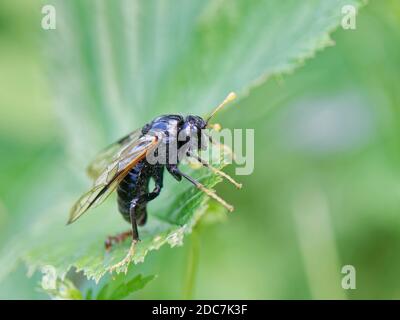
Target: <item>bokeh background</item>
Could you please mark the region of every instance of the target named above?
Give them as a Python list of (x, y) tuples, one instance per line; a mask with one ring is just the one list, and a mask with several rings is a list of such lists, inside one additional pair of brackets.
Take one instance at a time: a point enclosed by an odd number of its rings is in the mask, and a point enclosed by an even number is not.
[[(188, 266), (187, 259), (194, 245), (198, 247), (198, 264), (192, 297), (206, 299), (220, 298), (251, 299), (365, 299), (400, 299), (400, 92), (398, 88), (400, 81), (400, 3), (395, 0), (371, 1), (357, 14), (357, 30), (338, 29), (331, 34), (335, 44), (319, 52), (291, 74), (275, 77), (254, 89), (234, 107), (218, 118), (225, 128), (254, 128), (256, 133), (255, 173), (240, 178), (245, 186), (240, 192), (224, 184), (218, 185), (218, 192), (235, 205), (236, 211), (218, 223), (201, 225), (194, 236), (189, 236), (181, 248), (164, 248), (149, 254), (144, 264), (136, 267), (145, 274), (158, 274), (157, 278), (131, 297), (135, 299), (158, 298), (183, 298), (184, 284)], [(42, 1), (6, 1), (0, 2), (0, 139), (1, 161), (0, 198), (0, 244), (4, 254), (9, 239), (35, 221), (34, 211), (47, 201), (56, 200), (59, 194), (45, 192), (43, 177), (50, 171), (64, 170), (63, 160), (71, 150), (65, 138), (65, 128), (60, 128), (59, 117), (68, 117), (65, 109), (55, 108), (53, 88), (52, 60), (46, 59), (51, 50), (67, 50), (57, 43), (57, 36), (48, 38), (40, 27)], [(26, 268), (21, 265), (1, 282), (0, 298), (49, 298), (37, 289), (40, 275), (36, 273), (28, 279)], [(341, 267), (348, 264), (353, 265), (357, 270), (356, 290), (343, 290), (341, 286)], [(118, 128), (117, 133), (97, 138), (101, 146), (124, 132), (125, 128)], [(86, 154), (79, 154), (72, 166), (88, 160)], [(97, 35), (83, 34), (80, 40), (87, 44)], [(70, 95), (79, 94), (79, 89), (69, 87), (66, 80), (65, 86)], [(102, 123), (107, 120), (107, 111), (94, 116)], [(108, 67), (96, 61), (88, 61), (97, 70)], [(96, 148), (92, 146), (80, 146), (92, 156)], [(63, 60), (63, 67), (69, 63), (73, 67), (73, 60)], [(128, 119), (126, 127), (139, 125)], [(91, 104), (97, 102), (94, 88)], [(79, 32), (79, 26), (74, 25), (72, 32)], [(58, 172), (57, 179), (62, 179), (62, 172)]]

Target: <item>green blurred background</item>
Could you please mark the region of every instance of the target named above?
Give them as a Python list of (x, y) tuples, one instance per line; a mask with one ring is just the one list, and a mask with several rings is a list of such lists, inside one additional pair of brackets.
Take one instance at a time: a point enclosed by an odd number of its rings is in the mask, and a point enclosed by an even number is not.
[[(400, 90), (400, 3), (395, 0), (376, 0), (363, 7), (358, 15), (356, 30), (337, 29), (332, 36), (336, 44), (318, 53), (292, 74), (274, 78), (257, 88), (219, 119), (226, 128), (256, 128), (255, 171), (251, 176), (239, 177), (245, 186), (240, 192), (222, 183), (217, 190), (238, 209), (222, 223), (203, 226), (196, 233), (200, 248), (193, 298), (278, 299), (375, 298), (400, 299)], [(53, 195), (43, 194), (41, 178), (63, 161), (65, 143), (59, 128), (54, 110), (43, 41), (44, 31), (38, 27), (41, 17), (38, 2), (5, 0), (0, 3), (0, 140), (2, 177), (0, 181), (0, 239), (4, 245), (14, 231), (28, 225), (32, 218), (30, 210)], [(158, 274), (157, 278), (132, 298), (182, 298), (188, 253), (195, 239), (189, 237), (181, 248), (164, 248), (149, 255), (144, 265), (137, 266), (143, 273)], [(21, 266), (0, 284), (0, 298), (44, 298), (48, 297), (37, 290), (38, 275), (27, 278), (25, 268)], [(341, 289), (341, 267), (348, 264), (355, 266), (357, 273), (357, 290)]]

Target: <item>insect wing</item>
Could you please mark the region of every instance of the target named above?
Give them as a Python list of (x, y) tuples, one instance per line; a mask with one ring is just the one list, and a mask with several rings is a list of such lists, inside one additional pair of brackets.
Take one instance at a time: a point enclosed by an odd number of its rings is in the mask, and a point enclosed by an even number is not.
[(107, 147), (97, 155), (93, 161), (91, 162), (87, 168), (87, 172), (90, 178), (96, 180), (106, 169), (109, 164), (115, 162), (120, 156), (123, 151), (130, 146), (132, 142), (138, 139), (142, 133), (140, 128), (133, 131), (127, 135), (116, 142), (112, 144)]
[(132, 142), (118, 152), (118, 157), (115, 157), (114, 161), (108, 164), (103, 172), (98, 177), (95, 181), (92, 188), (79, 199), (71, 209), (68, 224), (74, 222), (90, 208), (98, 206), (101, 203), (110, 195), (126, 175), (138, 162), (144, 158), (149, 150), (156, 148), (158, 139), (156, 136), (146, 135)]

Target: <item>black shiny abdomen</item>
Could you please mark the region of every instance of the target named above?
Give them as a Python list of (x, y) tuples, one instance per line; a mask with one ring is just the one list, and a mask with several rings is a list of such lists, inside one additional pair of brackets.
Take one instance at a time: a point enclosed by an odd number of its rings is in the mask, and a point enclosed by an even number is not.
[[(126, 221), (130, 222), (130, 207), (133, 199), (140, 196), (140, 195), (148, 193), (149, 189), (149, 183), (151, 176), (152, 171), (150, 167), (147, 162), (143, 160), (136, 165), (125, 177), (119, 184), (117, 189), (118, 201), (118, 207), (120, 212), (123, 216)], [(145, 223), (147, 215), (146, 208), (146, 203), (142, 203), (144, 204), (139, 204), (136, 210), (138, 225), (142, 225)]]

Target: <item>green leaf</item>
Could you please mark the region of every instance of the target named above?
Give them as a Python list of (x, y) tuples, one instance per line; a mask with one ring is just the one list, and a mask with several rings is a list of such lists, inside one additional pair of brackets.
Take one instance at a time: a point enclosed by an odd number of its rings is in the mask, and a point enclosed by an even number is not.
[[(83, 178), (87, 160), (105, 145), (160, 114), (171, 113), (183, 113), (206, 114), (231, 91), (237, 91), (240, 97), (245, 96), (251, 88), (274, 76), (292, 71), (318, 50), (332, 44), (329, 33), (341, 24), (341, 6), (350, 4), (359, 5), (359, 0), (313, 1), (285, 0), (252, 1), (244, 0), (230, 1), (178, 0), (173, 2), (161, 1), (74, 1), (53, 1), (57, 11), (57, 29), (45, 33), (48, 69), (55, 98), (54, 102), (64, 134), (65, 153), (42, 180), (42, 194), (52, 194), (34, 208), (29, 207), (29, 225), (20, 226), (21, 233), (12, 238), (5, 248), (0, 261), (0, 277), (10, 272), (18, 260), (25, 261), (31, 272), (49, 265), (56, 269), (58, 277), (63, 278), (72, 267), (97, 281), (106, 273), (109, 267), (122, 259), (128, 250), (129, 242), (117, 246), (108, 254), (104, 249), (105, 236), (119, 232), (129, 227), (120, 217), (113, 202), (109, 201), (71, 226), (65, 226), (69, 208), (82, 191), (88, 188), (89, 182)], [(161, 197), (149, 205), (150, 218), (147, 225), (140, 230), (142, 241), (138, 245), (133, 259), (133, 263), (143, 262), (147, 253), (165, 244), (173, 246), (180, 245), (184, 237), (207, 211), (208, 199), (196, 189), (184, 182), (179, 184), (168, 177)], [(210, 189), (221, 180), (202, 169), (196, 172), (186, 169)]]
[(105, 143), (105, 138), (109, 143), (160, 114), (181, 112), (205, 115), (231, 91), (236, 91), (242, 98), (254, 86), (262, 83), (271, 77), (291, 72), (319, 50), (333, 44), (328, 34), (340, 25), (342, 5), (357, 5), (362, 1), (354, 0), (320, 0), (300, 1), (294, 0), (234, 1), (176, 0), (172, 2), (161, 0), (135, 1), (73, 1), (54, 2), (59, 11), (57, 32), (47, 33), (48, 41), (49, 68), (56, 96), (55, 104), (60, 116), (60, 121), (66, 132), (66, 144), (70, 156), (83, 167), (87, 164), (87, 155), (94, 155)]
[(155, 276), (148, 276), (144, 277), (140, 274), (128, 281), (126, 279), (126, 275), (120, 274), (102, 287), (96, 297), (96, 300), (119, 300), (127, 298), (131, 294), (138, 290), (142, 289), (149, 282), (155, 278)]
[[(130, 241), (114, 246), (109, 253), (105, 251), (104, 244), (107, 235), (116, 234), (130, 228), (117, 211), (114, 199), (108, 201), (98, 208), (94, 209), (75, 223), (69, 226), (65, 225), (67, 216), (59, 213), (67, 213), (75, 198), (70, 198), (41, 213), (40, 217), (32, 223), (22, 236), (18, 234), (7, 247), (9, 254), (1, 259), (12, 260), (19, 256), (30, 267), (30, 273), (41, 269), (45, 266), (53, 266), (57, 271), (57, 276), (63, 279), (71, 267), (75, 267), (77, 272), (82, 271), (89, 278), (99, 281), (109, 268), (124, 258), (128, 251), (130, 245)], [(208, 206), (208, 199), (188, 183), (178, 183), (167, 177), (166, 182), (167, 186), (158, 199), (149, 205), (150, 218), (146, 225), (139, 230), (142, 241), (137, 244), (136, 251), (133, 259), (134, 263), (142, 262), (149, 251), (154, 250), (165, 244), (173, 246), (181, 245), (185, 234), (191, 232), (192, 228), (205, 212)], [(191, 172), (191, 175), (210, 188), (220, 182), (220, 178), (202, 169), (194, 172), (188, 166), (184, 166), (186, 172)], [(0, 259), (0, 272), (7, 272), (7, 265)], [(226, 164), (221, 163), (220, 169)], [(126, 270), (122, 268), (117, 272)]]
[(86, 293), (86, 295), (85, 299), (88, 300), (92, 300), (93, 293), (93, 289), (91, 288), (90, 287)]
[(41, 283), (41, 290), (48, 294), (52, 299), (59, 300), (80, 300), (83, 298), (81, 293), (70, 280), (66, 279), (62, 279), (58, 277), (56, 272), (53, 267), (48, 267), (46, 268), (42, 268), (43, 275)]

